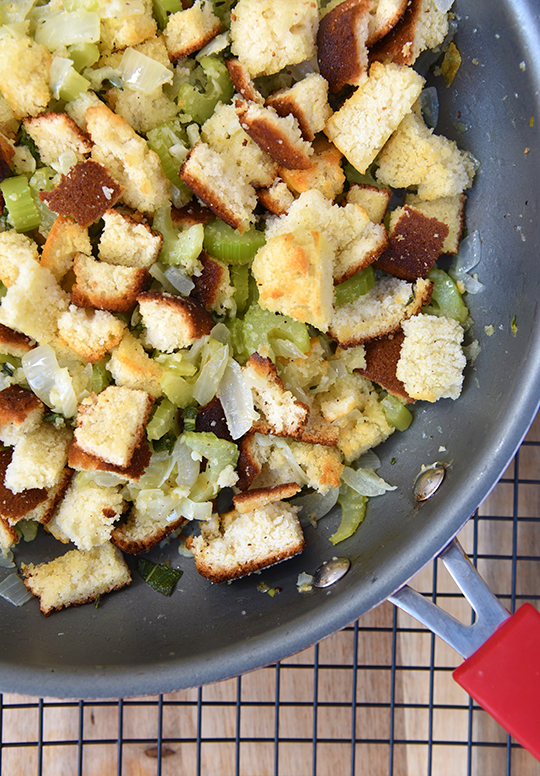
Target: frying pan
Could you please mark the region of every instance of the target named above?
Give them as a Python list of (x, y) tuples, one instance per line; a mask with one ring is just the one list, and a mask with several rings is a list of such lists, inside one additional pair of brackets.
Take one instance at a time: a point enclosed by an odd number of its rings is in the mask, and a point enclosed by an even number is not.
[[(540, 178), (540, 12), (537, 0), (457, 0), (455, 8), (461, 19), (456, 40), (464, 61), (450, 89), (439, 80), (441, 118), (436, 131), (452, 138), (476, 156), (481, 164), (467, 204), (467, 228), (481, 232), (483, 256), (478, 270), (486, 290), (468, 299), (475, 323), (473, 333), (482, 348), (474, 364), (467, 367), (463, 394), (459, 400), (414, 406), (414, 422), (405, 434), (395, 433), (378, 450), (383, 463), (380, 474), (398, 489), (370, 502), (367, 517), (355, 535), (335, 548), (327, 541), (340, 519), (337, 512), (321, 520), (317, 528), (305, 525), (307, 548), (301, 556), (229, 585), (212, 585), (197, 574), (192, 560), (178, 556), (175, 543), (156, 550), (149, 556), (160, 562), (168, 558), (185, 571), (172, 598), (161, 597), (136, 576), (129, 589), (109, 595), (98, 605), (64, 610), (44, 619), (35, 600), (18, 609), (0, 600), (0, 687), (1, 691), (58, 697), (120, 697), (165, 692), (220, 680), (266, 665), (303, 649), (338, 630), (390, 596), (446, 546), (493, 487), (516, 450), (536, 412), (540, 396), (539, 246), (540, 228), (538, 185)], [(334, 587), (300, 595), (295, 584), (300, 571), (311, 572), (337, 552), (351, 559), (350, 572)], [(432, 499), (419, 505), (413, 498), (412, 484), (421, 467), (439, 459), (450, 465), (443, 485)], [(57, 554), (57, 542), (44, 535), (36, 542), (17, 547), (17, 563), (49, 561)], [(273, 598), (256, 590), (260, 581), (282, 590)], [(492, 337), (483, 329), (493, 325)]]

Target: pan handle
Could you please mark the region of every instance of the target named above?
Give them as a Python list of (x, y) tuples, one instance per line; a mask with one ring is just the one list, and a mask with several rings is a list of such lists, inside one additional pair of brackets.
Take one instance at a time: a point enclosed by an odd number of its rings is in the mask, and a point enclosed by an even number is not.
[(455, 581), (475, 611), (476, 617), (472, 625), (466, 626), (406, 584), (388, 599), (414, 617), (444, 640), (466, 659), (453, 673), (454, 679), (496, 720), (525, 748), (540, 761), (540, 614), (531, 604), (524, 604), (513, 616), (508, 612), (488, 588), (464, 552), (458, 541), (454, 539), (439, 556)]

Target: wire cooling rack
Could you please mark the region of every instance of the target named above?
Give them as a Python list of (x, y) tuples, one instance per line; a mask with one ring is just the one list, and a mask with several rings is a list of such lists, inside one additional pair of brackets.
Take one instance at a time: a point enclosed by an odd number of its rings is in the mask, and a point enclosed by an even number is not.
[[(276, 665), (225, 682), (157, 697), (102, 701), (90, 700), (67, 701), (12, 695), (0, 696), (0, 776), (291, 776), (504, 776), (540, 776), (540, 763), (520, 747), (453, 682), (451, 672), (461, 662), (458, 654), (387, 602), (319, 644)], [(495, 594), (512, 611), (526, 601), (540, 605), (540, 421), (537, 417), (517, 455), (497, 486), (460, 534), (460, 541)], [(471, 612), (440, 562), (435, 562), (418, 574), (411, 584), (459, 619), (470, 622)]]

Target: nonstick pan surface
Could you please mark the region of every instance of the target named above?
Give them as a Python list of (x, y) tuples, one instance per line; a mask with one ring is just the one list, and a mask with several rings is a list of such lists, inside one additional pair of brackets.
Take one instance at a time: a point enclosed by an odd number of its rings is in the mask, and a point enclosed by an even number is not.
[[(380, 474), (398, 489), (370, 502), (367, 517), (355, 536), (335, 548), (327, 541), (340, 519), (336, 513), (322, 520), (317, 528), (306, 525), (306, 552), (292, 560), (229, 585), (213, 586), (197, 574), (192, 560), (178, 556), (175, 544), (152, 553), (154, 561), (169, 558), (185, 572), (170, 600), (148, 588), (136, 575), (130, 588), (105, 597), (97, 609), (92, 605), (64, 610), (44, 619), (35, 600), (18, 609), (0, 600), (0, 690), (53, 697), (117, 697), (162, 692), (217, 681), (273, 662), (319, 641), (383, 601), (431, 559), (454, 536), (497, 481), (532, 421), (540, 399), (540, 197), (540, 9), (537, 0), (477, 0), (454, 5), (461, 20), (455, 40), (464, 60), (451, 88), (438, 77), (441, 117), (436, 131), (454, 139), (480, 161), (480, 168), (467, 201), (467, 231), (479, 230), (482, 241), (482, 262), (477, 269), (485, 290), (467, 299), (474, 319), (473, 333), (481, 348), (474, 364), (467, 367), (463, 394), (458, 400), (414, 407), (415, 421), (405, 434), (395, 433), (378, 451), (383, 463)], [(335, 587), (300, 595), (295, 583), (300, 572), (311, 572), (337, 552), (353, 562), (349, 572)], [(432, 500), (418, 505), (412, 497), (412, 483), (421, 466), (438, 460), (451, 464), (444, 485)], [(17, 547), (17, 563), (50, 560), (57, 552), (57, 542), (43, 535), (38, 542)], [(273, 598), (256, 590), (259, 582), (282, 588)]]

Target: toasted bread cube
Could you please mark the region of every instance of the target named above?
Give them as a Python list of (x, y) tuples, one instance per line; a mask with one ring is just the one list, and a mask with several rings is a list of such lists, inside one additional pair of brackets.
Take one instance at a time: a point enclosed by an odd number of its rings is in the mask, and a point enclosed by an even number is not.
[(408, 3), (407, 0), (375, 0), (372, 4), (370, 11), (369, 28), (368, 38), (366, 44), (369, 48), (393, 29), (405, 12)]
[(162, 235), (153, 231), (146, 223), (140, 223), (131, 217), (123, 215), (114, 209), (110, 209), (103, 214), (104, 228), (100, 238), (99, 247), (99, 258), (111, 264), (149, 269), (157, 260), (163, 240)]
[(254, 353), (250, 358), (243, 370), (252, 388), (255, 406), (262, 414), (262, 419), (255, 422), (253, 428), (262, 433), (294, 437), (306, 425), (309, 414), (309, 408), (286, 389), (273, 364), (270, 360)]
[(19, 438), (14, 448), (11, 462), (7, 468), (4, 482), (5, 486), (14, 493), (19, 493), (24, 490), (34, 488), (51, 488), (58, 484), (63, 474), (67, 461), (67, 453), (71, 438), (71, 431), (66, 428), (57, 428), (51, 424), (43, 423), (36, 429), (27, 433)]
[(27, 260), (38, 261), (38, 251), (36, 243), (26, 235), (18, 233), (13, 228), (0, 233), (0, 279), (5, 286), (9, 287), (16, 282), (19, 272), (19, 266)]
[(441, 398), (457, 399), (460, 395), (463, 381), (463, 370), (466, 365), (466, 359), (461, 346), (464, 334), (461, 326), (455, 319), (419, 314), (402, 324), (405, 335), (396, 369), (396, 375), (403, 383), (408, 394), (414, 399), (434, 402)]
[(47, 530), (58, 540), (64, 543), (73, 542), (79, 550), (89, 550), (93, 547), (109, 542), (114, 523), (118, 521), (123, 511), (124, 501), (122, 496), (116, 487), (105, 487), (91, 482), (81, 486), (75, 477), (68, 489), (56, 513), (47, 525)]
[(136, 554), (147, 551), (158, 544), (170, 534), (187, 521), (181, 516), (156, 517), (154, 513), (146, 513), (135, 506), (131, 509), (127, 519), (114, 528), (111, 537), (112, 542), (123, 551), (132, 554)]
[(456, 254), (458, 251), (464, 224), (464, 210), (466, 198), (466, 194), (460, 194), (453, 197), (445, 197), (436, 199), (429, 201), (423, 201), (418, 196), (412, 195), (407, 195), (406, 200), (406, 204), (410, 205), (430, 218), (435, 218), (446, 225), (449, 231), (442, 247), (442, 253), (447, 254)]
[(144, 430), (150, 414), (154, 399), (144, 391), (120, 386), (108, 386), (98, 395), (92, 394), (79, 404), (74, 440), (83, 451), (118, 466), (125, 467), (130, 463), (136, 448), (143, 438)]
[(150, 150), (145, 140), (137, 134), (125, 120), (102, 104), (89, 107), (86, 112), (86, 122), (87, 130), (94, 143), (92, 157), (107, 168), (112, 176), (124, 189), (122, 199), (129, 207), (144, 213), (152, 213), (160, 207), (165, 206), (170, 200), (169, 183), (162, 169), (161, 163), (156, 153)]
[(234, 159), (229, 159), (225, 153), (220, 154), (205, 143), (199, 142), (192, 148), (180, 171), (180, 176), (186, 185), (219, 217), (241, 233), (245, 232), (254, 220), (253, 213), (257, 203), (255, 191), (252, 185), (245, 181)]
[(362, 174), (366, 171), (388, 139), (411, 109), (423, 87), (424, 79), (411, 68), (392, 64), (384, 65), (377, 62), (371, 66), (368, 77), (338, 111), (334, 113), (327, 123), (325, 133), (355, 168)]
[(13, 445), (25, 434), (35, 430), (40, 426), (45, 410), (45, 404), (31, 391), (16, 385), (12, 385), (0, 391), (0, 439), (4, 444)]
[(316, 52), (316, 35), (318, 24), (318, 4), (312, 0), (298, 0), (293, 3), (287, 0), (239, 0), (234, 9), (231, 20), (232, 53), (245, 65), (252, 77), (276, 73), (288, 65), (296, 64), (312, 58)]
[(381, 39), (370, 50), (370, 60), (391, 61), (400, 65), (412, 65), (416, 60), (421, 52), (427, 49), (432, 49), (440, 45), (448, 34), (448, 15), (446, 11), (441, 9), (434, 0), (417, 0), (408, 4), (406, 10), (387, 36)]
[(381, 224), (387, 211), (392, 194), (391, 190), (387, 188), (378, 188), (375, 186), (367, 184), (353, 184), (349, 189), (347, 196), (347, 202), (357, 204), (364, 208), (372, 222)]
[(240, 125), (255, 142), (279, 164), (289, 169), (306, 169), (310, 167), (310, 157), (313, 152), (312, 146), (303, 139), (298, 121), (292, 113), (281, 117), (273, 107), (244, 101), (238, 98), (235, 103)]
[[(334, 282), (337, 284), (345, 281), (364, 269), (380, 257), (387, 245), (388, 239), (385, 227), (381, 224), (375, 224), (368, 219), (361, 233), (348, 244), (337, 256), (334, 268)], [(362, 222), (359, 217), (359, 226)]]
[(284, 215), (294, 201), (294, 197), (284, 180), (277, 176), (269, 188), (262, 188), (257, 190), (257, 196), (259, 201), (267, 210), (276, 215)]
[(198, 573), (216, 583), (241, 577), (282, 561), (299, 553), (304, 549), (305, 542), (297, 513), (298, 509), (282, 502), (275, 502), (246, 513), (231, 512), (201, 524), (201, 536), (191, 536), (189, 546), (193, 552)]
[(101, 45), (104, 50), (114, 51), (136, 46), (156, 35), (157, 25), (152, 13), (152, 0), (142, 0), (142, 9), (138, 8), (133, 12), (123, 15), (116, 13), (101, 17)]
[(347, 84), (357, 86), (365, 80), (368, 63), (367, 42), (369, 31), (371, 0), (345, 0), (329, 10), (321, 19), (317, 36), (317, 47), (320, 72), (328, 82), (332, 92), (337, 92)]
[(103, 261), (99, 261), (90, 256), (78, 253), (73, 265), (76, 281), (71, 290), (71, 302), (78, 307), (89, 307), (112, 312), (128, 312), (134, 308), (138, 296), (149, 283), (149, 274), (147, 270), (136, 267), (117, 266)]
[(19, 536), (15, 530), (4, 518), (0, 516), (0, 550), (4, 555), (15, 544), (19, 541)]
[(57, 506), (63, 497), (74, 473), (66, 467), (63, 472), (57, 484), (51, 488), (35, 488), (27, 489), (15, 494), (4, 485), (5, 472), (11, 460), (13, 450), (7, 449), (0, 452), (0, 518), (7, 522), (10, 526), (14, 526), (22, 520), (33, 521), (46, 525), (51, 519)]
[(44, 164), (56, 163), (60, 155), (69, 150), (74, 153), (78, 161), (83, 161), (93, 148), (90, 140), (81, 130), (73, 119), (65, 113), (46, 112), (34, 117), (24, 119), (23, 124), (37, 146), (41, 159)]
[(235, 289), (231, 284), (230, 272), (228, 266), (210, 257), (203, 252), (201, 259), (203, 267), (201, 274), (192, 276), (192, 280), (195, 286), (191, 293), (191, 297), (201, 303), (207, 310), (216, 312), (223, 315), (228, 311), (236, 311), (236, 304), (234, 300)]
[(418, 196), (423, 200), (431, 200), (443, 197), (452, 197), (460, 194), (471, 185), (474, 174), (474, 167), (470, 155), (460, 150), (455, 142), (445, 137), (436, 135), (425, 124), (422, 117), (413, 112), (404, 118), (381, 152), (377, 172), (377, 179), (386, 185), (397, 188), (406, 188), (417, 185)]
[(50, 230), (43, 248), (40, 262), (42, 266), (50, 270), (59, 283), (72, 268), (75, 257), (79, 252), (89, 256), (92, 254), (92, 248), (88, 234), (88, 228), (80, 226), (68, 216), (58, 216)]
[(178, 111), (178, 106), (163, 90), (161, 86), (149, 94), (144, 93), (138, 90), (126, 87), (122, 88), (112, 88), (107, 91), (107, 102), (117, 115), (125, 120), (138, 134), (145, 134), (158, 126), (174, 119)]
[(420, 312), (422, 306), (428, 303), (431, 296), (432, 283), (428, 280), (420, 279), (414, 284), (389, 276), (379, 278), (373, 288), (355, 301), (337, 308), (334, 313), (329, 330), (329, 335), (344, 347), (349, 347), (363, 343), (371, 339), (397, 331), (406, 319)]
[(301, 490), (300, 486), (295, 483), (290, 483), (271, 487), (254, 489), (242, 492), (233, 496), (234, 507), (238, 513), (246, 513), (284, 499), (290, 498)]
[[(16, 281), (9, 287), (0, 307), (0, 322), (6, 326), (12, 328), (41, 343), (49, 343), (55, 341), (57, 334), (57, 323), (59, 315), (66, 310), (69, 304), (69, 295), (61, 289), (50, 271), (30, 258), (21, 263)], [(48, 304), (42, 303), (45, 298)]]
[(145, 472), (149, 464), (151, 456), (151, 452), (148, 443), (144, 440), (138, 444), (134, 451), (131, 459), (128, 465), (124, 466), (119, 466), (103, 459), (101, 457), (85, 452), (77, 443), (73, 438), (68, 453), (68, 463), (71, 469), (76, 471), (107, 472), (114, 474), (128, 481), (135, 482), (139, 481)]
[(322, 137), (314, 141), (313, 146), (314, 152), (311, 158), (310, 167), (304, 170), (290, 170), (283, 167), (278, 168), (280, 176), (293, 193), (300, 194), (311, 189), (317, 189), (329, 200), (333, 201), (342, 192), (345, 181), (345, 175), (341, 166), (342, 155), (337, 148)]
[(303, 138), (308, 141), (314, 140), (316, 134), (321, 132), (332, 114), (332, 110), (328, 103), (328, 83), (319, 73), (312, 73), (296, 83), (288, 89), (283, 89), (270, 95), (265, 105), (273, 107), (280, 116), (292, 115), (297, 119)]
[(333, 310), (333, 275), (334, 251), (323, 231), (287, 233), (270, 238), (257, 253), (251, 267), (259, 290), (259, 304), (265, 309), (280, 313), (311, 324), (324, 332), (329, 326)]
[(169, 352), (188, 347), (201, 337), (209, 334), (214, 325), (213, 319), (201, 304), (193, 299), (167, 293), (147, 292), (139, 295), (138, 299), (140, 310), (146, 330), (146, 339), (151, 346), (165, 352)]
[(29, 36), (13, 37), (9, 33), (0, 39), (0, 60), (10, 66), (2, 66), (0, 73), (0, 90), (8, 103), (16, 119), (21, 119), (27, 116), (34, 116), (44, 111), (51, 98), (49, 86), (49, 74), (52, 57), (46, 46), (35, 42)]
[(35, 342), (31, 338), (0, 323), (0, 354), (11, 355), (20, 358), (28, 352), (35, 346)]
[(91, 363), (99, 361), (121, 341), (126, 328), (126, 324), (107, 311), (80, 308), (71, 305), (69, 309), (58, 318), (58, 331), (60, 342), (71, 349)]
[(107, 366), (116, 384), (125, 386), (130, 388), (143, 390), (155, 397), (162, 396), (162, 391), (160, 381), (163, 374), (163, 369), (160, 364), (153, 359), (147, 354), (139, 340), (130, 333), (131, 332), (126, 331), (120, 343), (113, 350)]
[(231, 57), (226, 62), (229, 75), (237, 93), (241, 95), (244, 99), (260, 103), (264, 103), (264, 99), (256, 87), (250, 75), (248, 70), (238, 59)]
[(40, 599), (40, 608), (43, 614), (48, 615), (55, 610), (72, 605), (79, 605), (96, 600), (100, 596), (128, 585), (131, 581), (131, 574), (119, 550), (110, 543), (106, 543), (88, 550), (72, 550), (48, 563), (30, 564), (24, 567), (23, 572), (25, 586)]
[(357, 369), (358, 373), (381, 386), (389, 392), (397, 396), (406, 402), (414, 401), (408, 394), (402, 381), (397, 379), (396, 370), (404, 338), (403, 330), (401, 329), (395, 333), (367, 342), (365, 346), (365, 364)]
[(164, 31), (164, 35), (171, 62), (183, 58), (202, 48), (221, 32), (221, 23), (219, 19), (213, 12), (213, 4), (208, 0), (195, 0), (192, 6), (171, 15)]
[(19, 127), (19, 121), (15, 118), (12, 110), (6, 98), (0, 92), (0, 132), (8, 139), (15, 140)]

